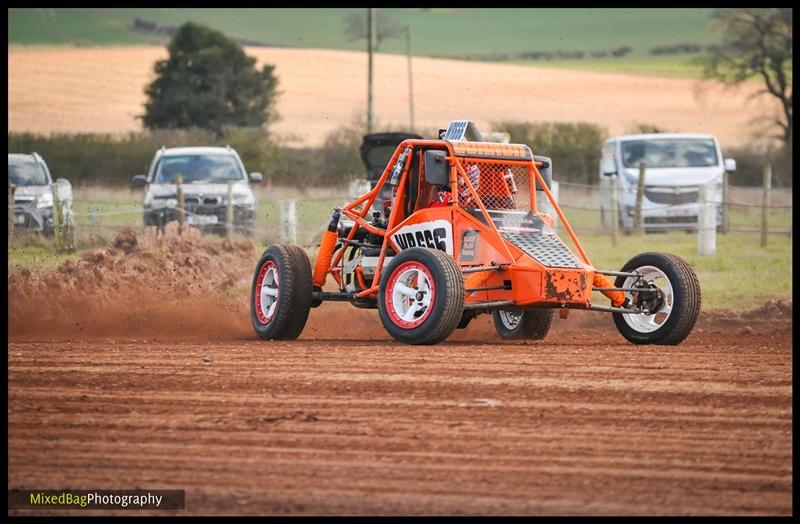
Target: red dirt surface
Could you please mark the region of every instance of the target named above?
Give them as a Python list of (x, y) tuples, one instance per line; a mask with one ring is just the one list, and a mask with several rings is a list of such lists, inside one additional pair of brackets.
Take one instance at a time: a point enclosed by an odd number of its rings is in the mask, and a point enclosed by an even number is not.
[[(300, 341), (268, 342), (254, 340), (245, 298), (198, 301), (199, 296), (230, 291), (249, 281), (254, 254), (250, 245), (211, 243), (187, 233), (119, 241), (116, 254), (102, 249), (49, 280), (34, 273), (9, 275), (8, 412), (8, 489), (186, 489), (186, 510), (176, 514), (528, 514), (661, 514), (788, 515), (792, 513), (792, 381), (791, 304), (776, 301), (749, 313), (703, 313), (694, 333), (679, 347), (628, 345), (606, 315), (574, 312), (568, 320), (556, 320), (546, 341), (506, 343), (494, 335), (490, 317), (483, 316), (439, 346), (407, 346), (390, 341), (374, 311), (357, 310), (345, 304), (325, 304), (313, 311)], [(57, 283), (75, 291), (69, 302), (35, 303), (21, 292), (38, 294)], [(48, 323), (32, 316), (47, 305)]]

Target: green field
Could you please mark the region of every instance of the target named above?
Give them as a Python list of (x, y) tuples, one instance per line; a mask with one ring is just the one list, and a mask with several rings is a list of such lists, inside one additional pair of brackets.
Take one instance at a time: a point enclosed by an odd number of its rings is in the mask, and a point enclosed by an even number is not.
[[(413, 54), (428, 56), (477, 58), (506, 54), (505, 59), (516, 63), (585, 69), (697, 76), (697, 68), (687, 61), (687, 54), (653, 57), (648, 53), (652, 47), (685, 43), (703, 45), (717, 43), (720, 36), (707, 28), (711, 9), (598, 9), (455, 9), (388, 8), (379, 10), (401, 25), (411, 27)], [(199, 22), (220, 30), (229, 36), (279, 46), (356, 50), (364, 49), (364, 40), (350, 40), (343, 34), (344, 18), (362, 9), (159, 9), (155, 8), (107, 9), (91, 8), (77, 9), (9, 8), (8, 29), (8, 44), (34, 45), (39, 44), (72, 45), (76, 42), (93, 45), (163, 44), (165, 38), (134, 32), (130, 27), (136, 17), (168, 26), (177, 26), (188, 21)], [(513, 55), (527, 51), (585, 51), (612, 50), (623, 46), (629, 46), (633, 52), (622, 58), (586, 58), (582, 60), (527, 60), (520, 62)], [(383, 41), (379, 50), (388, 53), (405, 53), (404, 38), (391, 38)]]
[(697, 235), (682, 232), (620, 237), (616, 247), (612, 247), (609, 236), (603, 235), (579, 235), (579, 240), (596, 268), (618, 270), (628, 260), (638, 253), (652, 251), (672, 253), (685, 259), (695, 270), (701, 285), (703, 310), (727, 309), (740, 311), (753, 309), (762, 305), (769, 299), (792, 299), (792, 239), (785, 235), (771, 236), (766, 248), (760, 248), (758, 234), (738, 234), (718, 235), (715, 256), (698, 256), (697, 251)]

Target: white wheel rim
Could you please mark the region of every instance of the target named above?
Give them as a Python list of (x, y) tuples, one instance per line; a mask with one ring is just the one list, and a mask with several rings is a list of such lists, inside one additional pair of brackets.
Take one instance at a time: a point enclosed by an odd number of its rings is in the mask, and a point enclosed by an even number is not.
[(278, 300), (278, 287), (277, 272), (275, 268), (269, 268), (264, 276), (260, 291), (261, 305), (261, 310), (264, 316), (269, 319), (273, 316)]
[[(652, 266), (642, 266), (634, 270), (643, 275), (642, 280), (653, 285), (661, 291), (663, 297), (662, 302), (658, 310), (649, 314), (623, 314), (622, 318), (628, 326), (640, 333), (651, 333), (662, 327), (671, 314), (674, 300), (673, 288), (669, 279), (664, 272), (657, 268)], [(622, 287), (636, 287), (637, 277), (627, 277), (623, 283)], [(626, 296), (633, 301), (633, 292), (627, 291)]]
[(518, 327), (522, 317), (523, 313), (522, 311), (509, 311), (501, 310), (498, 312), (502, 324), (506, 328), (513, 331)]
[(405, 322), (413, 322), (424, 315), (431, 303), (432, 297), (431, 286), (430, 282), (424, 272), (415, 268), (409, 268), (401, 273), (393, 287), (392, 292), (392, 304), (397, 315)]

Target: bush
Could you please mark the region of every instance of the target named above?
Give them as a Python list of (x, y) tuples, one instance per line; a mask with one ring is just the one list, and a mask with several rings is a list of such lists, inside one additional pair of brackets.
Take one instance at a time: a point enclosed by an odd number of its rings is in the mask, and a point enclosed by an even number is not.
[(196, 130), (177, 130), (129, 133), (122, 135), (98, 134), (59, 134), (44, 136), (27, 133), (8, 133), (8, 152), (29, 153), (35, 151), (43, 156), (54, 178), (65, 178), (75, 185), (94, 183), (109, 185), (127, 185), (133, 175), (146, 174), (156, 151), (162, 147), (199, 146), (224, 146), (228, 143), (238, 151), (248, 171), (261, 171), (264, 175), (282, 179), (282, 174), (278, 168), (281, 151), (277, 146), (269, 142), (265, 131), (261, 129), (234, 128), (226, 131), (218, 139), (212, 131)]
[(683, 43), (682, 44), (668, 45), (655, 47), (650, 49), (649, 53), (653, 55), (663, 55), (689, 53), (699, 53), (703, 51), (703, 47), (697, 44)]
[(750, 146), (735, 148), (723, 148), (723, 157), (736, 159), (737, 171), (729, 176), (729, 184), (736, 186), (747, 186), (762, 187), (764, 165), (768, 162), (772, 164), (772, 187), (792, 187), (792, 147), (791, 143), (784, 147), (767, 149), (761, 149)]
[(360, 149), (363, 135), (367, 133), (357, 125), (340, 128), (328, 134), (324, 143), (317, 153), (318, 166), (314, 174), (314, 179), (308, 181), (313, 185), (320, 182), (329, 183), (339, 183), (365, 177), (365, 168), (360, 156)]
[[(361, 120), (357, 120), (347, 126), (335, 130), (328, 134), (322, 146), (318, 149), (310, 152), (312, 168), (305, 177), (303, 184), (308, 185), (331, 184), (342, 185), (354, 179), (366, 177), (366, 171), (360, 155), (360, 149), (363, 137), (366, 133), (366, 124)], [(393, 126), (375, 123), (373, 132), (409, 132), (408, 126)], [(416, 129), (416, 133), (427, 139), (438, 139), (438, 130), (422, 130)]]
[(537, 154), (551, 157), (554, 165), (554, 178), (559, 181), (589, 184), (595, 184), (597, 179), (597, 171), (601, 153), (602, 142), (607, 136), (607, 132), (598, 126), (587, 123), (536, 123), (505, 121), (492, 124), (493, 130), (508, 132), (511, 136), (511, 142), (527, 144)]
[[(208, 130), (161, 130), (120, 135), (100, 134), (57, 134), (45, 136), (28, 133), (8, 133), (8, 152), (29, 153), (36, 151), (44, 157), (54, 178), (66, 178), (74, 185), (96, 184), (107, 185), (128, 185), (132, 176), (146, 174), (156, 151), (162, 147), (201, 146), (230, 146), (237, 150), (247, 170), (261, 172), (267, 184), (272, 183), (303, 188), (322, 185), (345, 185), (352, 179), (365, 177), (366, 173), (360, 157), (360, 147), (365, 130), (364, 122), (357, 122), (331, 132), (321, 147), (289, 148), (271, 140), (263, 128), (225, 128), (220, 138)], [(406, 128), (376, 125), (376, 132), (406, 130)], [(431, 138), (436, 138), (436, 130), (431, 130), (421, 135)]]
[(667, 133), (671, 131), (656, 124), (639, 122), (635, 122), (626, 129), (626, 134), (635, 134), (658, 133)]
[(285, 173), (278, 168), (283, 153), (281, 148), (275, 143), (269, 140), (266, 132), (258, 128), (231, 128), (218, 140), (214, 140), (214, 145), (230, 145), (238, 152), (246, 168), (250, 172), (257, 171), (262, 173), (267, 181), (274, 180), (283, 182), (286, 177)]
[[(364, 178), (366, 173), (360, 157), (360, 147), (365, 130), (364, 122), (357, 121), (330, 133), (320, 147), (289, 148), (271, 140), (262, 128), (227, 128), (219, 138), (213, 132), (204, 130), (164, 130), (117, 135), (103, 134), (59, 134), (44, 136), (27, 133), (8, 133), (8, 151), (16, 153), (39, 152), (46, 160), (54, 178), (66, 178), (74, 185), (96, 184), (121, 186), (128, 185), (132, 176), (146, 174), (155, 153), (160, 147), (203, 146), (231, 146), (236, 149), (249, 172), (258, 171), (264, 175), (265, 182), (302, 188), (325, 185), (342, 187), (355, 178)], [(511, 141), (530, 145), (536, 153), (553, 157), (559, 180), (594, 183), (604, 131), (590, 124), (537, 124), (507, 122), (494, 125), (493, 130), (511, 133)], [(374, 132), (408, 131), (407, 126), (389, 126), (376, 124)], [(416, 130), (422, 136), (429, 139), (437, 139), (438, 129)]]
[[(8, 133), (8, 151), (12, 153), (40, 153), (47, 162), (54, 178), (66, 178), (74, 185), (96, 184), (122, 186), (128, 185), (132, 176), (147, 173), (155, 152), (162, 147), (230, 145), (238, 151), (247, 170), (262, 172), (266, 183), (298, 187), (343, 186), (355, 178), (363, 178), (366, 174), (360, 158), (360, 147), (365, 128), (362, 122), (356, 122), (330, 133), (320, 147), (289, 148), (270, 140), (265, 131), (259, 128), (229, 128), (218, 139), (213, 132), (200, 130), (139, 132), (122, 135), (94, 134), (59, 134), (44, 136), (27, 133)], [(561, 181), (595, 184), (601, 146), (607, 134), (603, 128), (587, 123), (535, 123), (506, 121), (492, 124), (492, 131), (509, 132), (512, 142), (528, 144), (535, 153), (553, 157), (556, 179)], [(762, 186), (764, 163), (771, 162), (773, 166), (773, 186), (778, 187), (792, 187), (792, 149), (791, 144), (786, 148), (760, 149), (750, 146), (723, 149), (724, 157), (737, 160), (737, 172), (730, 176), (730, 184), (738, 186)], [(637, 123), (627, 131), (632, 133), (665, 131), (651, 124)], [(376, 126), (376, 131), (408, 131), (404, 126)], [(416, 131), (425, 138), (436, 139), (437, 129)]]
[(628, 46), (622, 46), (622, 47), (612, 50), (611, 53), (614, 57), (623, 57), (632, 52), (632, 48)]

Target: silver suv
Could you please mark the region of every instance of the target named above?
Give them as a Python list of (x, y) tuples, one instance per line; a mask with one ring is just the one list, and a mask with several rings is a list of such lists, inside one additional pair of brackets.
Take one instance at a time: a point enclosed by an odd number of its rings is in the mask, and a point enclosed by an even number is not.
[(16, 230), (34, 231), (41, 232), (47, 236), (53, 235), (55, 231), (54, 190), (62, 204), (62, 216), (63, 224), (72, 224), (74, 220), (72, 208), (72, 192), (70, 183), (66, 179), (60, 178), (54, 183), (47, 165), (44, 160), (37, 152), (30, 154), (8, 154), (8, 174), (9, 190), (13, 192), (14, 198), (14, 222)]
[(197, 147), (163, 148), (155, 153), (148, 175), (133, 176), (132, 185), (141, 187), (146, 186), (143, 202), (144, 225), (162, 228), (167, 223), (178, 219), (177, 176), (181, 176), (184, 199), (185, 223), (206, 231), (225, 235), (229, 233), (226, 223), (229, 189), (232, 197), (234, 231), (247, 234), (253, 234), (256, 201), (249, 182), (258, 183), (262, 181), (261, 173), (246, 173), (243, 163), (235, 150), (229, 147)]

